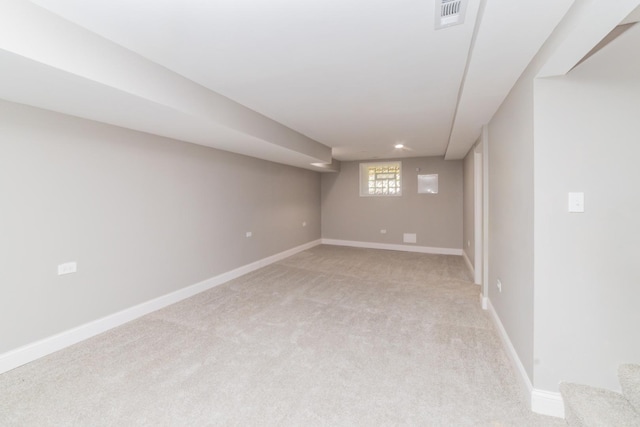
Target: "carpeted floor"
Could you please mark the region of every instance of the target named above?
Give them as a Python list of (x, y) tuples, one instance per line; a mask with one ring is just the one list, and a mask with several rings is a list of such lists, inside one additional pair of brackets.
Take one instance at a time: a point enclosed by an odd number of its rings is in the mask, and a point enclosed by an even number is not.
[(461, 257), (324, 246), (318, 246), (32, 363), (0, 375), (0, 426), (126, 426), (138, 425), (161, 426), (367, 426), (400, 425), (443, 426), (563, 426), (562, 420), (532, 414), (520, 397), (516, 380), (488, 314), (479, 308), (479, 288), (471, 282)]

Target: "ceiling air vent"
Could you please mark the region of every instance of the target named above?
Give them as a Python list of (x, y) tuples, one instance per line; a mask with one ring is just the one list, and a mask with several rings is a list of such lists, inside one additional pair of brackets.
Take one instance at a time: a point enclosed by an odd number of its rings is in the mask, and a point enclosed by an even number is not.
[(462, 24), (464, 21), (467, 0), (436, 0), (435, 21), (435, 28), (438, 29), (445, 28), (450, 26)]

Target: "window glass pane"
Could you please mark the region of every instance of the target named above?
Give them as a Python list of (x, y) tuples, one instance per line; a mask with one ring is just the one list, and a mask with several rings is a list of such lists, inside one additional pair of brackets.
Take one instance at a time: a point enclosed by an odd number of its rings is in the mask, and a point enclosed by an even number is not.
[(397, 160), (396, 162), (360, 163), (360, 196), (400, 196), (402, 187), (401, 184), (401, 163)]

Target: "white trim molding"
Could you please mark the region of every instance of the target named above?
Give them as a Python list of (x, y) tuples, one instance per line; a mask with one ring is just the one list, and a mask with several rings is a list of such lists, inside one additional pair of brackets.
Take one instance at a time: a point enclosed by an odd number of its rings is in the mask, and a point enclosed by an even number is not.
[(469, 270), (471, 274), (471, 277), (475, 279), (475, 271), (473, 265), (468, 257), (467, 253), (463, 250), (462, 255), (466, 265)]
[(565, 418), (565, 412), (563, 400), (561, 394), (558, 392), (552, 392), (533, 388), (531, 396), (531, 407), (532, 411), (540, 414), (553, 416), (561, 418)]
[(369, 242), (352, 241), (332, 239), (326, 239), (324, 238), (320, 240), (322, 244), (340, 246), (356, 247), (360, 248), (377, 249), (413, 252), (433, 254), (452, 255), (463, 256), (463, 249), (430, 247), (398, 244), (392, 244)]
[(474, 170), (473, 184), (474, 188), (474, 272), (474, 280), (476, 284), (482, 285), (483, 275), (483, 239), (484, 235), (483, 230), (483, 205), (484, 201), (483, 192), (483, 163), (482, 140), (480, 140), (480, 147), (476, 146), (473, 152)]
[(0, 374), (92, 337), (128, 322), (205, 291), (241, 276), (321, 244), (322, 240), (318, 239), (232, 270), (170, 293), (79, 326), (74, 328), (26, 345), (0, 355)]
[(532, 411), (540, 414), (564, 418), (564, 405), (560, 393), (537, 389), (533, 388), (531, 381), (520, 359), (507, 334), (505, 329), (489, 299), (487, 297), (487, 302), (488, 310), (495, 325), (501, 339), (502, 343), (520, 382), (522, 393), (526, 401), (530, 401), (530, 407)]
[(488, 298), (482, 295), (484, 294), (480, 293), (479, 298), (481, 304), (481, 308), (484, 310), (488, 310)]
[(533, 387), (528, 375), (520, 360), (518, 355), (509, 338), (507, 333), (492, 304), (490, 299), (487, 299), (488, 310), (497, 329), (504, 348), (510, 360), (520, 382), (522, 392), (528, 402), (530, 400)]

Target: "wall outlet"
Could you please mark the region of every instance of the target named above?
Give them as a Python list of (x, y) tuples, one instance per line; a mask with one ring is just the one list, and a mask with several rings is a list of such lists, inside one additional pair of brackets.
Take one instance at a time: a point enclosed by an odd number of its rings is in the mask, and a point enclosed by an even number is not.
[(500, 293), (502, 292), (502, 284), (500, 280), (498, 279), (496, 283), (497, 288)]
[(307, 222), (305, 221), (302, 222), (302, 227), (306, 227), (307, 226)]
[(252, 237), (252, 233), (251, 231), (247, 231), (246, 233), (246, 237), (248, 238)]
[(386, 234), (387, 232), (387, 230), (385, 229), (380, 229), (380, 234)]
[(470, 247), (470, 240), (468, 240), (467, 243), (467, 247)]
[(61, 264), (57, 266), (58, 275), (63, 275), (77, 272), (77, 263), (75, 262), (69, 262), (67, 263)]

